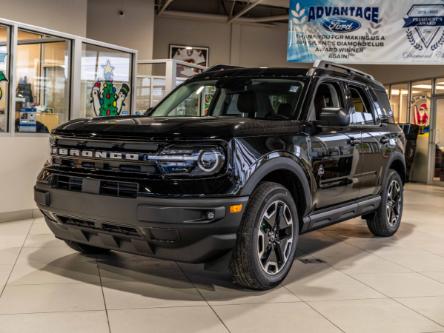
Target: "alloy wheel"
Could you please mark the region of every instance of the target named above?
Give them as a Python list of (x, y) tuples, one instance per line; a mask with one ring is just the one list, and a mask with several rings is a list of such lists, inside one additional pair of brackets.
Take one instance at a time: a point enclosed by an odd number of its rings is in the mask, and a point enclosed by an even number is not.
[(294, 230), (293, 225), (293, 219), (291, 211), (287, 204), (280, 200), (278, 200), (271, 203), (265, 210), (261, 217), (260, 225), (258, 229), (258, 249), (257, 254), (262, 268), (267, 274), (274, 275), (280, 272), (287, 262), (291, 252), (293, 240), (293, 234)]
[(395, 226), (399, 221), (401, 215), (402, 203), (402, 196), (401, 187), (400, 183), (396, 180), (392, 180), (388, 188), (387, 200), (386, 207), (386, 211), (388, 223), (392, 226)]

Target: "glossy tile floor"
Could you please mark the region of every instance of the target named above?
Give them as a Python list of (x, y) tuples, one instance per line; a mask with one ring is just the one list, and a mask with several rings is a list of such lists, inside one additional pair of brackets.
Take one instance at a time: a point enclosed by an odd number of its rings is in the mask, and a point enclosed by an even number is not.
[(75, 253), (51, 235), (42, 219), (0, 223), (0, 332), (45, 332), (119, 333), (142, 332), (359, 332), (444, 332), (444, 188), (409, 184), (407, 188), (403, 224), (395, 237), (388, 239), (377, 239), (370, 234), (362, 220), (356, 219), (300, 237), (298, 257), (283, 286), (267, 292), (255, 292), (237, 289), (230, 282), (229, 276), (205, 272), (201, 267), (160, 261), (131, 255), (113, 253), (109, 256), (88, 257)]

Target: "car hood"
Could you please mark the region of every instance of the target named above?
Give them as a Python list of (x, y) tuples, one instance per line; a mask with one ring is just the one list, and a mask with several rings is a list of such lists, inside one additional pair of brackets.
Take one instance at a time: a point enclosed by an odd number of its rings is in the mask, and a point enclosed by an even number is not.
[(127, 138), (131, 137), (147, 139), (153, 137), (158, 137), (176, 139), (184, 138), (191, 139), (229, 139), (233, 137), (268, 135), (290, 133), (295, 133), (300, 130), (300, 122), (287, 120), (262, 120), (234, 117), (167, 117), (129, 116), (127, 117), (116, 117), (85, 119), (79, 119), (71, 121), (60, 126), (52, 132), (55, 134), (84, 137), (123, 137)]

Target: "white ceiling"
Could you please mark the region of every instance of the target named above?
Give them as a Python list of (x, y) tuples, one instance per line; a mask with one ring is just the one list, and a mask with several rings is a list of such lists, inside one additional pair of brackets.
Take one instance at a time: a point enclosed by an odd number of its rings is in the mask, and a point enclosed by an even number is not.
[[(289, 8), (289, 6), (290, 0), (263, 0), (261, 3), (261, 5), (267, 5), (274, 6), (278, 7)], [(240, 2), (248, 2), (253, 3), (258, 0), (237, 0)]]

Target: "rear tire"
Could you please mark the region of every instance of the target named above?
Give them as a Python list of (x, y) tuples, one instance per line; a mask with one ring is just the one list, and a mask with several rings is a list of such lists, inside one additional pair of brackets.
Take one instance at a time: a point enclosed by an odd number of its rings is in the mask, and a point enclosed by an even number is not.
[(237, 236), (237, 241), (230, 266), (234, 282), (244, 287), (259, 290), (267, 290), (281, 283), (288, 273), (292, 265), (299, 235), (299, 223), (296, 206), (291, 194), (286, 188), (279, 184), (271, 182), (263, 182), (256, 188), (251, 197), (247, 209), (244, 214)]
[(101, 254), (106, 254), (110, 252), (110, 250), (109, 249), (101, 248), (84, 244), (68, 240), (65, 240), (65, 242), (71, 249), (75, 250), (84, 254), (94, 255)]
[(390, 169), (386, 179), (382, 195), (380, 207), (376, 211), (376, 212), (366, 217), (369, 230), (376, 236), (383, 237), (389, 237), (396, 233), (400, 225), (403, 211), (403, 183), (399, 174), (394, 170)]

